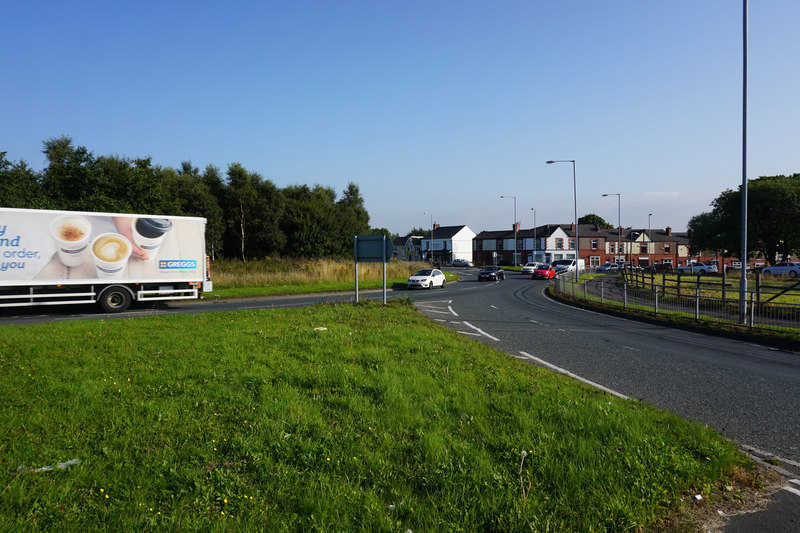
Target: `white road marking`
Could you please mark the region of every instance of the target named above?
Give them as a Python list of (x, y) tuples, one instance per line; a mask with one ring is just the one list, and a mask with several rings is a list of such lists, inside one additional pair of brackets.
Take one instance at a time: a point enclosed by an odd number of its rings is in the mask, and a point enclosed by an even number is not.
[(476, 331), (486, 337), (499, 343), (499, 339), (487, 333), (476, 327), (465, 321), (463, 323)]
[(800, 463), (795, 461), (776, 456), (774, 454), (770, 453), (749, 445), (744, 444), (740, 444), (740, 448), (741, 447), (752, 454), (762, 457), (769, 457), (775, 459), (781, 463), (785, 463), (800, 468)]
[(448, 305), (447, 309), (453, 314), (451, 315), (458, 317), (459, 315), (453, 310), (452, 306)]
[(499, 308), (494, 305), (490, 305), (491, 308), (498, 309), (499, 311)]
[(800, 496), (800, 490), (794, 488), (788, 485), (783, 487), (782, 488), (782, 489), (790, 492), (798, 496)]
[(478, 337), (482, 336), (481, 334), (476, 332), (462, 331), (456, 331), (459, 333), (466, 335)]
[(628, 400), (630, 398), (618, 392), (581, 377), (566, 370), (551, 364), (539, 358), (533, 356), (525, 352), (521, 351), (520, 353), (528, 359), (559, 373), (566, 375), (586, 384), (604, 391), (620, 398)]

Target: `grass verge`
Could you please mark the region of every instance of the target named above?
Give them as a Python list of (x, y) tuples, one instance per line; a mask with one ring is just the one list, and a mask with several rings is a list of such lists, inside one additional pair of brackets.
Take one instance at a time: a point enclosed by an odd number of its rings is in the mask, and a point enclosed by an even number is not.
[[(385, 306), (364, 303), (269, 311), (250, 311), (3, 327), (0, 348), (1, 440), (0, 530), (84, 531), (88, 529), (151, 531), (172, 530), (237, 531), (623, 531), (659, 522), (668, 511), (691, 504), (693, 494), (711, 495), (732, 475), (747, 476), (752, 465), (730, 443), (707, 428), (635, 401), (624, 401), (520, 361), (427, 320), (401, 301)], [(72, 459), (81, 463), (64, 470), (36, 471)]]

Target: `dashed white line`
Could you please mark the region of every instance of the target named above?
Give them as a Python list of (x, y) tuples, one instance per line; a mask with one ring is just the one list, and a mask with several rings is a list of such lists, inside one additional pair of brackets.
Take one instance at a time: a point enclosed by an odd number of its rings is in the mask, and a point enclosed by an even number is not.
[(499, 343), (499, 339), (489, 334), (465, 321), (463, 323), (474, 330), (486, 337)]
[(596, 383), (581, 377), (564, 369), (551, 364), (539, 358), (533, 356), (525, 352), (521, 351), (519, 352), (526, 358), (559, 373), (566, 375), (581, 382), (604, 391), (615, 396), (626, 400), (630, 398), (620, 393)]

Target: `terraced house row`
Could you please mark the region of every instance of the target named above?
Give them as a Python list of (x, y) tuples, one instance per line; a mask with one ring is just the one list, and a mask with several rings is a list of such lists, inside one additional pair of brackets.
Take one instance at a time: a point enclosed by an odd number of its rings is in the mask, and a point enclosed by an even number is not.
[[(470, 260), (476, 265), (501, 264), (524, 264), (528, 262), (552, 263), (561, 259), (576, 259), (575, 224), (547, 224), (527, 229), (515, 228), (504, 230), (482, 231), (476, 234), (466, 226), (434, 226), (432, 238), (431, 233), (395, 238), (395, 256), (402, 260), (426, 261), (432, 259), (441, 264), (450, 264), (455, 260)], [(709, 261), (739, 268), (741, 263), (735, 258), (725, 258), (717, 251), (706, 251), (700, 254), (691, 255), (689, 244), (690, 232), (673, 232), (670, 227), (651, 229), (617, 228), (604, 229), (592, 224), (578, 224), (579, 254), (589, 269), (607, 262), (625, 263), (643, 267), (666, 263), (675, 267), (694, 262)], [(750, 262), (750, 267), (763, 266), (764, 261), (757, 259)]]

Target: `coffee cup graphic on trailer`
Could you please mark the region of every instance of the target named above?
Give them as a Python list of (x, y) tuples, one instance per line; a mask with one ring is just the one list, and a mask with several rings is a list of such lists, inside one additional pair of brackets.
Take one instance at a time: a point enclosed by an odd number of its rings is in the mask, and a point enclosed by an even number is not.
[(98, 236), (92, 241), (91, 248), (98, 278), (121, 278), (132, 251), (131, 243), (122, 235), (115, 233), (105, 233)]
[(92, 225), (87, 218), (77, 215), (63, 215), (55, 218), (50, 225), (50, 232), (58, 247), (58, 256), (60, 260), (65, 266), (72, 267), (76, 267), (83, 263), (86, 258), (92, 229)]
[(131, 222), (133, 240), (136, 245), (147, 253), (148, 257), (147, 261), (153, 261), (166, 233), (170, 231), (172, 227), (172, 223), (169, 219), (161, 218), (134, 218)]

